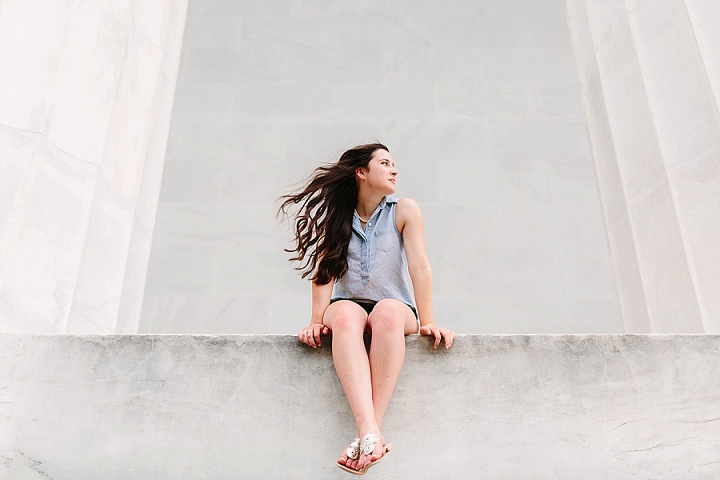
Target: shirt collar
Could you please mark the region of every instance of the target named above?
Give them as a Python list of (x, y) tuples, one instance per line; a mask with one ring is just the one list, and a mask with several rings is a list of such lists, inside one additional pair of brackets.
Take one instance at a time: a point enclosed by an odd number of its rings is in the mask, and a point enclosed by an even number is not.
[[(398, 200), (390, 195), (386, 195), (381, 201), (380, 203), (368, 220), (370, 223), (374, 223), (373, 218), (388, 204), (397, 203)], [(357, 212), (354, 212), (352, 225), (353, 229), (357, 231), (361, 236), (365, 237), (365, 232), (362, 228)]]

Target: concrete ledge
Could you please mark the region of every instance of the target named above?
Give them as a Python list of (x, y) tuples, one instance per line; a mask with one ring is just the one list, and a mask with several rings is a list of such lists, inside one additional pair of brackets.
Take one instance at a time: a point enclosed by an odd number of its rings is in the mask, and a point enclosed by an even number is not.
[[(307, 348), (291, 336), (93, 335), (45, 335), (1, 334), (0, 339), (0, 479), (106, 479), (353, 478), (336, 468), (333, 461), (355, 433), (351, 414), (333, 368), (329, 341), (320, 349)], [(396, 447), (386, 461), (369, 470), (372, 478), (649, 479), (699, 479), (720, 478), (720, 335), (466, 335), (458, 337), (452, 349), (431, 349), (429, 338), (407, 337), (407, 360), (385, 420), (384, 434)]]

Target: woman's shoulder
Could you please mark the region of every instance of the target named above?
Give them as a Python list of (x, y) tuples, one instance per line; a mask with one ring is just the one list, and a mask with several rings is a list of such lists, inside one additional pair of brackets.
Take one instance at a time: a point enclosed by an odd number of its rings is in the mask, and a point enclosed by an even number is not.
[(422, 222), (422, 215), (421, 210), (417, 202), (411, 198), (404, 197), (404, 198), (397, 199), (396, 214), (397, 226), (399, 231), (402, 232), (405, 225), (411, 223)]
[(420, 213), (420, 208), (418, 204), (414, 199), (407, 197), (402, 197), (404, 198), (394, 199), (397, 204), (398, 211), (402, 210), (411, 213), (415, 212)]

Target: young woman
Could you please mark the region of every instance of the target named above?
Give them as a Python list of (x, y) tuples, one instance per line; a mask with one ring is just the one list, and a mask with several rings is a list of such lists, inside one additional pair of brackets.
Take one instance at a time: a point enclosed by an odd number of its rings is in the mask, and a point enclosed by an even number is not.
[[(382, 420), (403, 365), (405, 353), (405, 335), (418, 333), (435, 337), (435, 349), (443, 339), (447, 349), (453, 344), (454, 332), (435, 325), (432, 304), (432, 275), (425, 249), (422, 214), (416, 202), (408, 198), (396, 199), (391, 196), (396, 190), (397, 171), (387, 146), (378, 143), (358, 146), (344, 152), (337, 163), (317, 168), (304, 189), (298, 193), (285, 196), (280, 210), (286, 214), (288, 207), (300, 205), (294, 220), (296, 245), (294, 261), (302, 261), (303, 278), (312, 274), (312, 310), (310, 324), (299, 332), (299, 340), (314, 348), (321, 345), (321, 336), (333, 332), (332, 350), (334, 365), (356, 420), (358, 434), (335, 463), (341, 468), (354, 474), (364, 474), (371, 465), (383, 459), (392, 448), (381, 432)], [(365, 331), (372, 335), (368, 354), (363, 341)], [(409, 273), (412, 291), (407, 279)]]

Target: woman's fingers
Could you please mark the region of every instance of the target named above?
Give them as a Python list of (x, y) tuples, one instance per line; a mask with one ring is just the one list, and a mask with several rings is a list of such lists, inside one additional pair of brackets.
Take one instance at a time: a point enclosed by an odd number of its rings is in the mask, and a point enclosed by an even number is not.
[(437, 348), (442, 338), (439, 327), (434, 326), (426, 325), (421, 328), (421, 333), (430, 336), (434, 336), (435, 339), (434, 344), (434, 348)]
[(308, 326), (308, 343), (311, 347), (315, 348), (317, 347), (317, 343), (315, 339), (314, 331), (314, 327), (310, 326), (309, 328)]
[(314, 339), (312, 333), (312, 329), (311, 327), (307, 327), (302, 330), (301, 331), (299, 335), (299, 339), (304, 343), (310, 346), (315, 347), (315, 344)]
[(317, 346), (321, 346), (320, 336), (321, 332), (322, 329), (313, 327), (312, 330), (313, 339), (314, 343), (316, 343)]
[(436, 326), (432, 325), (426, 325), (421, 328), (420, 333), (426, 335), (435, 337), (434, 344), (434, 348), (437, 348), (443, 339), (445, 340), (445, 345), (448, 349), (452, 344), (454, 340), (454, 331), (444, 328), (440, 328)]
[(442, 338), (442, 336), (439, 328), (435, 327), (436, 328), (432, 328), (432, 333), (435, 337), (434, 348), (438, 347)]
[(454, 332), (450, 330), (445, 329), (444, 335), (446, 348), (450, 348), (454, 340)]
[(302, 329), (298, 336), (301, 341), (306, 344), (314, 348), (321, 345), (320, 335), (327, 335), (329, 331), (328, 327), (324, 325), (320, 325), (319, 328), (316, 326), (320, 324), (316, 324), (308, 326)]

